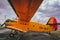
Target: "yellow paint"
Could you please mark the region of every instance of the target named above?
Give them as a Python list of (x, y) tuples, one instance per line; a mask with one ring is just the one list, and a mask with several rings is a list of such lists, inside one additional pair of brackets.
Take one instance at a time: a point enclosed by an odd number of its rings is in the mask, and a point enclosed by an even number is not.
[(24, 32), (32, 31), (37, 32), (50, 32), (54, 31), (54, 28), (52, 26), (48, 25), (38, 24), (40, 23), (31, 22), (23, 24), (21, 22), (21, 24), (17, 22), (6, 22), (7, 28), (15, 29), (16, 30)]

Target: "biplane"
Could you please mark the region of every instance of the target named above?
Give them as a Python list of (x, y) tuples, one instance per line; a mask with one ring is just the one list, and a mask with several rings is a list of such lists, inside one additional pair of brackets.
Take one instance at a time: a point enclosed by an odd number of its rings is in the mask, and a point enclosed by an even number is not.
[(56, 18), (52, 17), (49, 19), (46, 25), (44, 24), (34, 22), (30, 22), (31, 18), (34, 16), (35, 12), (36, 12), (43, 1), (44, 0), (8, 0), (15, 12), (18, 17), (18, 20), (17, 21), (9, 22), (5, 22), (7, 28), (13, 29), (18, 31), (25, 32), (31, 31), (36, 32), (52, 32), (58, 30), (58, 24)]

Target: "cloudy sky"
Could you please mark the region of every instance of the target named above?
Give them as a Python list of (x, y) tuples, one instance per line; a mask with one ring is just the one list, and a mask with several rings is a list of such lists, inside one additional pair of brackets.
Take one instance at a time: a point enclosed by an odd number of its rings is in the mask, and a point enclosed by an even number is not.
[[(56, 16), (57, 21), (60, 22), (60, 0), (44, 0), (39, 8), (32, 19), (30, 20), (32, 21), (42, 23), (46, 24), (50, 17), (54, 16), (55, 18)], [(0, 0), (0, 22), (1, 24), (7, 19), (11, 19), (13, 20), (18, 17), (16, 15), (15, 13), (7, 0)]]

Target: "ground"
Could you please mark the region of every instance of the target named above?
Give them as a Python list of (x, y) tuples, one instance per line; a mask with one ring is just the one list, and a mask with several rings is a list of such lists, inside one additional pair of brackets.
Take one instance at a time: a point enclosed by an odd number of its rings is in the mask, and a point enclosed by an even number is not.
[(60, 38), (51, 34), (47, 33), (43, 33), (31, 32), (24, 33), (18, 32), (14, 35), (11, 35), (11, 30), (9, 29), (4, 28), (6, 29), (1, 29), (0, 32), (0, 40), (60, 40)]

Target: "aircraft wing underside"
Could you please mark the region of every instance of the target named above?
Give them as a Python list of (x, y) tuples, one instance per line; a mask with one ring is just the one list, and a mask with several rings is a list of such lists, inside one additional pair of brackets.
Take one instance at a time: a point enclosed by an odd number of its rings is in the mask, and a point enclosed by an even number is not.
[(38, 8), (42, 2), (44, 0), (9, 0), (17, 14), (19, 18), (19, 20), (29, 22), (35, 13)]

